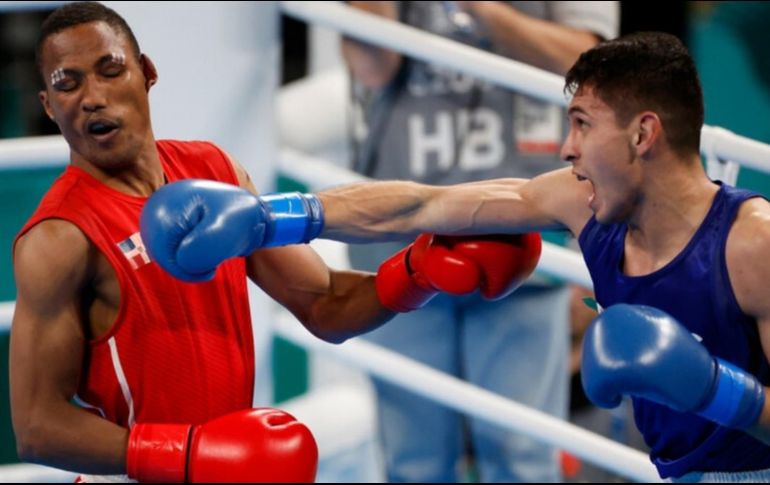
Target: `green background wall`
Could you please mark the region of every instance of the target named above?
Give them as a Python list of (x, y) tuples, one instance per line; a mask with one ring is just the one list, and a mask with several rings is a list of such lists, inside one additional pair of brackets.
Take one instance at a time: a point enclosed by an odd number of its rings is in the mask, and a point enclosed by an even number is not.
[[(15, 289), (12, 276), (12, 257), (11, 253), (13, 238), (36, 207), (42, 195), (62, 169), (53, 169), (0, 171), (0, 301), (15, 301)], [(10, 413), (8, 395), (8, 334), (0, 333), (0, 404), (0, 463), (16, 462), (15, 442), (10, 422)]]
[[(707, 124), (724, 127), (738, 134), (768, 143), (770, 139), (770, 31), (766, 23), (770, 17), (770, 2), (696, 2), (709, 7), (693, 12), (690, 23), (690, 49), (696, 61), (703, 85)], [(737, 184), (770, 195), (770, 177), (750, 169), (741, 169)]]

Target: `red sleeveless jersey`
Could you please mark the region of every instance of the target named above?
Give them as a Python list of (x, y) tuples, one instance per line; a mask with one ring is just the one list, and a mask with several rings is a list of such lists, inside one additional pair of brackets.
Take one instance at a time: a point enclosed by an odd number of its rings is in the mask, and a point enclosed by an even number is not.
[[(244, 258), (234, 258), (220, 265), (215, 278), (211, 282), (191, 284), (175, 279), (148, 258), (139, 234), (139, 215), (147, 198), (131, 196), (107, 187), (81, 169), (70, 165), (54, 183), (31, 218), (22, 229), (17, 239), (42, 220), (53, 218), (63, 219), (75, 224), (104, 255), (113, 268), (120, 286), (120, 306), (116, 320), (107, 335), (89, 342), (76, 402), (127, 428), (139, 422), (187, 423), (198, 424), (230, 412), (251, 406), (254, 377), (254, 354)], [(156, 146), (168, 182), (189, 178), (205, 178), (238, 185), (236, 175), (226, 155), (213, 144), (200, 142), (157, 141)]]

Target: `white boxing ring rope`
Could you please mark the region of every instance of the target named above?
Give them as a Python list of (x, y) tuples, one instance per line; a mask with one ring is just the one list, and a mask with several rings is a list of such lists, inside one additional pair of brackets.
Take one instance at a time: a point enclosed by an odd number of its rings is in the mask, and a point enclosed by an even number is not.
[[(275, 333), (304, 347), (330, 353), (371, 373), (456, 409), (539, 439), (624, 476), (642, 482), (661, 481), (646, 455), (605, 438), (483, 390), (370, 343), (355, 339), (338, 346), (329, 345), (311, 336), (299, 327), (286, 309), (276, 314)], [(470, 48), (354, 9), (335, 2), (293, 2), (281, 2), (284, 13), (303, 20), (320, 24), (373, 43), (392, 48), (421, 59), (437, 62), (542, 99), (564, 105), (566, 101), (562, 93), (563, 79), (553, 74), (507, 59)], [(731, 161), (765, 172), (770, 172), (770, 146), (732, 133), (722, 128), (703, 125), (701, 150), (710, 160)], [(0, 141), (0, 169), (23, 169), (60, 166), (68, 159), (68, 148), (60, 135)], [(362, 180), (360, 176), (333, 165), (290, 150), (282, 150), (279, 171), (305, 184), (312, 190)], [(591, 287), (590, 278), (580, 256), (575, 252), (547, 244), (537, 270), (586, 286)], [(9, 331), (14, 302), (0, 302), (0, 332)], [(27, 465), (14, 465), (7, 470), (36, 470), (41, 468)]]
[(387, 47), (415, 58), (457, 69), (494, 83), (544, 100), (563, 105), (565, 101), (562, 91), (563, 78), (557, 75), (505, 57), (493, 54), (423, 31), (419, 29), (350, 7), (335, 1), (285, 1), (280, 3), (284, 14), (317, 25), (329, 28), (376, 45)]
[(64, 166), (69, 158), (69, 148), (64, 139), (61, 135), (41, 136), (0, 140), (0, 170), (17, 169), (21, 170)]

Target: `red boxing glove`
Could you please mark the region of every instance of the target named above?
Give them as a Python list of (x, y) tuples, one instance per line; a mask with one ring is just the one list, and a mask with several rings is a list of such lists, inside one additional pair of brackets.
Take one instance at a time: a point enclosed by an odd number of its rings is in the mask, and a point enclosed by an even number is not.
[[(479, 286), (482, 296), (489, 300), (496, 300), (507, 296), (521, 285), (525, 279), (529, 277), (538, 263), (542, 248), (540, 233), (528, 233), (512, 235), (460, 236), (434, 236), (434, 245), (444, 246), (456, 259), (467, 258), (469, 262), (478, 266), (482, 277)], [(453, 274), (440, 267), (427, 268), (430, 280), (439, 288), (451, 288)]]
[(138, 424), (132, 428), (128, 441), (127, 462), (127, 475), (141, 482), (208, 483), (229, 482), (311, 482), (315, 480), (318, 457), (317, 445), (309, 429), (288, 413), (276, 409), (262, 408), (239, 411), (220, 417), (198, 426), (179, 424)]
[(457, 295), (469, 293), (478, 288), (486, 299), (499, 299), (511, 293), (532, 273), (539, 259), (542, 244), (538, 232), (520, 235), (449, 236), (420, 235), (414, 243), (387, 260), (380, 266), (376, 281), (377, 292), (383, 305), (393, 311), (404, 312), (420, 308), (439, 292), (444, 292)]

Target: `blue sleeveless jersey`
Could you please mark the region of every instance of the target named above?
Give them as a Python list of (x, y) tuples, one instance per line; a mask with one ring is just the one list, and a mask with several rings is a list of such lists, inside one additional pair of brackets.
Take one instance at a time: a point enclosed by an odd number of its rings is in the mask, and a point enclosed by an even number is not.
[[(664, 267), (648, 275), (629, 277), (622, 273), (626, 224), (602, 225), (593, 216), (580, 234), (579, 242), (594, 284), (596, 300), (604, 308), (619, 303), (642, 304), (658, 308), (670, 314), (693, 333), (701, 337), (703, 344), (711, 353), (752, 373), (766, 386), (770, 383), (770, 366), (762, 351), (756, 320), (743, 312), (738, 305), (729, 280), (725, 255), (726, 239), (740, 205), (746, 200), (760, 195), (722, 184), (704, 221), (683, 251)], [(636, 423), (651, 451), (651, 457), (662, 478), (678, 477), (690, 471), (744, 471), (770, 468), (770, 447), (741, 431), (722, 427), (691, 413), (682, 413), (644, 399), (634, 399), (634, 412)]]

